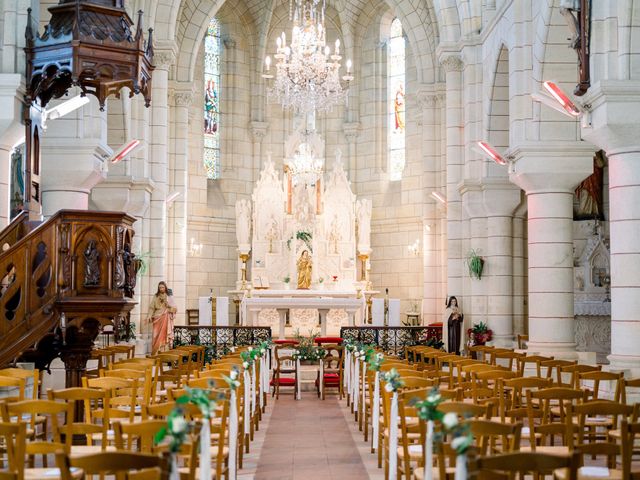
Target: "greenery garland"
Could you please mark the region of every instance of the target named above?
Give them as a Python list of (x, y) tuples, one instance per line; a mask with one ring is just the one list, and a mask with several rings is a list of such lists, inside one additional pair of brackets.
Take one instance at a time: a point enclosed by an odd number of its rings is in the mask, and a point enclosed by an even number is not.
[(313, 239), (312, 233), (304, 230), (299, 230), (287, 240), (287, 248), (291, 251), (291, 243), (293, 239), (300, 240), (304, 242), (308, 249), (310, 253), (313, 253), (312, 242), (312, 237)]

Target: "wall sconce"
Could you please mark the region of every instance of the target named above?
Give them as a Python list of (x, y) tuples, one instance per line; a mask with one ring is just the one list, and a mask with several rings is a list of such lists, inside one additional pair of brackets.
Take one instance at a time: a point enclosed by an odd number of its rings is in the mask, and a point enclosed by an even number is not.
[(420, 240), (416, 239), (414, 243), (408, 246), (408, 250), (411, 255), (415, 256), (419, 256), (420, 254)]
[(436, 191), (432, 191), (430, 195), (433, 199), (442, 204), (446, 204), (446, 197), (441, 193)]
[(189, 256), (194, 257), (200, 257), (202, 252), (203, 245), (200, 243), (196, 243), (195, 239), (191, 237), (189, 245)]

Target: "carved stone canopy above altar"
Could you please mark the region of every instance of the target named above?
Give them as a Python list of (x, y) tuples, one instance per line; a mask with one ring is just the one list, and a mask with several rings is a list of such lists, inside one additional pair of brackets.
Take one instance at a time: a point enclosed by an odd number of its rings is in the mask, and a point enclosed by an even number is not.
[[(303, 182), (294, 183), (290, 173), (284, 172), (281, 178), (270, 157), (266, 161), (252, 195), (251, 275), (253, 279), (263, 279), (272, 288), (294, 288), (297, 284), (297, 261), (305, 250), (309, 253), (312, 263), (312, 288), (324, 283), (323, 288), (355, 291), (356, 275), (356, 198), (352, 191), (338, 149), (331, 171), (326, 174), (326, 179), (321, 177), (311, 185)], [(371, 230), (368, 225), (360, 228), (365, 231)], [(365, 220), (370, 221), (370, 215)]]

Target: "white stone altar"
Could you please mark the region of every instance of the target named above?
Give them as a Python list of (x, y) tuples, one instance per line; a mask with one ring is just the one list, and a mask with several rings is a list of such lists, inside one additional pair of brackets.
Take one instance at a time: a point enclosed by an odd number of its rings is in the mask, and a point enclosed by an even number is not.
[(271, 326), (273, 337), (283, 338), (292, 337), (298, 329), (302, 335), (307, 335), (309, 331), (319, 332), (323, 336), (339, 336), (341, 326), (352, 326), (361, 325), (365, 318), (366, 304), (364, 296), (359, 298), (355, 292), (343, 291), (308, 290), (254, 290), (251, 297), (246, 296), (241, 303), (241, 324), (249, 326)]
[[(367, 281), (358, 281), (357, 254), (370, 254), (370, 231), (371, 211), (370, 202), (365, 199), (357, 200), (353, 193), (338, 150), (331, 171), (312, 181), (296, 178), (286, 166), (281, 177), (270, 157), (266, 161), (252, 195), (251, 202), (239, 200), (236, 206), (238, 220), (242, 225), (237, 226), (238, 254), (247, 254), (250, 248), (246, 283), (239, 272), (237, 289), (246, 291), (240, 307), (242, 325), (271, 326), (274, 336), (293, 336), (298, 329), (302, 335), (321, 330), (322, 334), (338, 335), (342, 325), (362, 324), (366, 317)], [(302, 142), (318, 158), (324, 158), (323, 142), (308, 140), (312, 135), (296, 133), (286, 142), (285, 163), (301, 148)], [(298, 289), (297, 261), (306, 250), (312, 262), (310, 290)], [(260, 290), (256, 286), (269, 287)]]

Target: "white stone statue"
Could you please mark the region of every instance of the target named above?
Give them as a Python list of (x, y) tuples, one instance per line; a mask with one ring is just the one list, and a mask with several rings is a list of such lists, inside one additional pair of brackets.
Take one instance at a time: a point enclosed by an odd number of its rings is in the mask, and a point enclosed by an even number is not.
[(248, 199), (241, 199), (236, 202), (236, 233), (239, 250), (243, 253), (249, 253), (251, 242), (250, 236), (251, 226), (251, 205)]
[(356, 202), (356, 213), (358, 229), (357, 246), (359, 252), (364, 252), (370, 250), (371, 215), (371, 202), (367, 199), (361, 199)]

